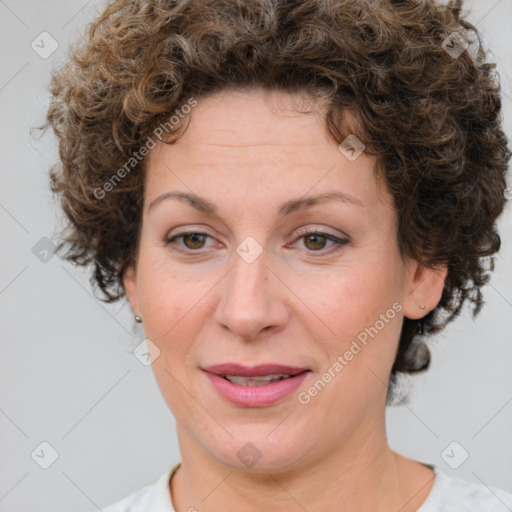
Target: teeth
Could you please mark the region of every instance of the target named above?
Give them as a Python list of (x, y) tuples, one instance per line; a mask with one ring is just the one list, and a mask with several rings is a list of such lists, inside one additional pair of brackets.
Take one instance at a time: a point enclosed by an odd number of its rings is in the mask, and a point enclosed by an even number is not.
[(224, 375), (223, 377), (233, 384), (250, 387), (257, 386), (265, 385), (285, 379), (286, 379), (292, 376), (288, 374), (272, 374), (274, 375), (258, 376), (246, 377), (240, 376)]

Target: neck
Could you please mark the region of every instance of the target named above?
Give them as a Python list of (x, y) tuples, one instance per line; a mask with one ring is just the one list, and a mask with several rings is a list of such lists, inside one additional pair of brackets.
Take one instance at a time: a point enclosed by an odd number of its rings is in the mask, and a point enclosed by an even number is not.
[(350, 512), (399, 510), (403, 512), (415, 512), (428, 495), (433, 483), (433, 472), (427, 467), (398, 455), (388, 447), (384, 427), (375, 430), (375, 425), (360, 425), (350, 438), (343, 439), (323, 452), (306, 455), (290, 469), (284, 471), (239, 469), (222, 463), (203, 450), (184, 432), (177, 428), (183, 462), (171, 482), (171, 495), (176, 512), (196, 511), (205, 512), (234, 509), (248, 512), (294, 510), (305, 510), (312, 512), (336, 509)]

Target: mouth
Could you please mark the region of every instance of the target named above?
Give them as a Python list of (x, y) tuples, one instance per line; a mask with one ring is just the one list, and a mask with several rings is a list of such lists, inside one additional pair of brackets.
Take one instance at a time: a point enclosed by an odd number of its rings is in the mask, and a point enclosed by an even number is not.
[(220, 375), (225, 379), (235, 385), (251, 387), (258, 386), (267, 385), (284, 380), (288, 379), (293, 376), (289, 374), (272, 374), (270, 375), (247, 377), (236, 375)]
[(223, 398), (239, 406), (253, 407), (274, 405), (290, 395), (304, 380), (311, 369), (303, 367), (294, 367), (272, 364), (259, 365), (251, 367), (230, 363), (203, 368), (214, 387)]

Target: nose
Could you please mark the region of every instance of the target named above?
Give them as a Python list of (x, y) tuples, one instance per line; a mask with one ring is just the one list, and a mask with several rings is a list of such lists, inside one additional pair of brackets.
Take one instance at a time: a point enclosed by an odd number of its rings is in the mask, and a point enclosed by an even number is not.
[(222, 297), (216, 310), (215, 315), (216, 321), (224, 327), (230, 330), (236, 337), (251, 340), (257, 338), (261, 331), (279, 330), (287, 323), (289, 316), (286, 298), (287, 288), (272, 269), (268, 267), (265, 250), (255, 261), (247, 262), (235, 252), (233, 267), (228, 273), (223, 281)]

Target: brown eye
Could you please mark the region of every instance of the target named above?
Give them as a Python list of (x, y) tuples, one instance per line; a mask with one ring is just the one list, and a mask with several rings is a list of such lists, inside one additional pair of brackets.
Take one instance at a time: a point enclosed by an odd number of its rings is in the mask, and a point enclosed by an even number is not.
[(327, 239), (324, 235), (312, 233), (302, 237), (305, 241), (305, 245), (308, 249), (313, 250), (319, 250), (324, 249)]
[(205, 240), (205, 235), (197, 233), (192, 233), (188, 234), (182, 235), (183, 240), (186, 247), (190, 249), (197, 249), (201, 248), (204, 244)]
[[(192, 232), (187, 232), (179, 234), (167, 239), (165, 246), (175, 244), (177, 246), (176, 250), (184, 252), (184, 249), (192, 251), (196, 250), (201, 249), (205, 246), (206, 239), (210, 236), (204, 233)], [(183, 245), (174, 243), (180, 239), (183, 241)]]
[[(297, 240), (304, 240), (304, 248), (312, 254), (317, 252), (319, 256), (328, 255), (338, 251), (338, 250), (342, 249), (342, 246), (349, 243), (349, 239), (341, 239), (331, 234), (322, 232), (314, 232), (303, 232)], [(332, 246), (326, 248), (326, 244), (330, 242)]]

